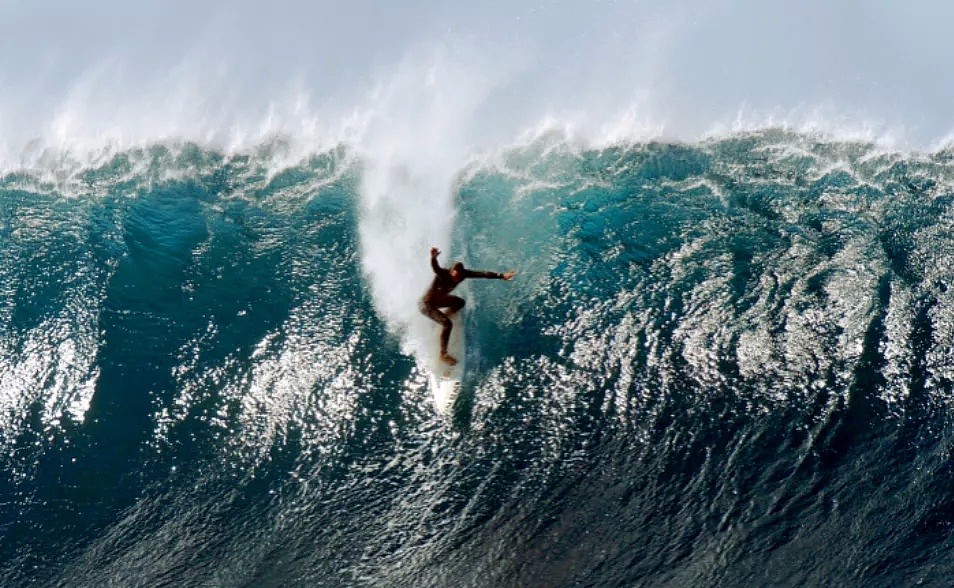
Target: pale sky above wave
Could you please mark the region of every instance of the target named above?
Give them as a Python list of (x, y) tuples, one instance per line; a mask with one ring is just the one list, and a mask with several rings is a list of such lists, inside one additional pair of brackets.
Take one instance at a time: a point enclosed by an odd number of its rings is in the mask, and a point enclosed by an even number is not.
[[(929, 148), (954, 133), (954, 36), (949, 34), (954, 4), (943, 0), (766, 2), (757, 0), (603, 2), (279, 2), (191, 1), (140, 2), (95, 0), (89, 2), (0, 0), (0, 134), (9, 152), (30, 138), (94, 134), (100, 129), (129, 127), (130, 137), (142, 139), (154, 134), (189, 134), (189, 129), (249, 125), (271, 109), (274, 117), (295, 118), (305, 110), (274, 105), (293, 101), (295, 93), (308, 96), (308, 109), (324, 119), (344, 117), (411, 60), (426, 73), (434, 44), (444, 48), (440, 54), (486, 86), (470, 112), (475, 143), (506, 141), (546, 117), (607, 125), (628, 110), (634, 119), (676, 138), (691, 139), (738, 124), (821, 118), (820, 127), (874, 126), (912, 145)], [(459, 87), (433, 88), (453, 99)]]

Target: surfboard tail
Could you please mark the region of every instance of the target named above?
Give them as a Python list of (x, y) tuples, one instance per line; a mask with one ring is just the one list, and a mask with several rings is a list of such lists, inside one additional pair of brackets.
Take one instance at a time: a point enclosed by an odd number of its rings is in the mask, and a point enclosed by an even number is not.
[(435, 406), (438, 413), (446, 415), (450, 414), (459, 395), (464, 373), (464, 367), (466, 356), (465, 333), (462, 310), (451, 317), (453, 326), (448, 346), (448, 354), (457, 359), (457, 364), (450, 366), (440, 360), (440, 326), (435, 329), (434, 345), (432, 355), (429, 362), (430, 384)]

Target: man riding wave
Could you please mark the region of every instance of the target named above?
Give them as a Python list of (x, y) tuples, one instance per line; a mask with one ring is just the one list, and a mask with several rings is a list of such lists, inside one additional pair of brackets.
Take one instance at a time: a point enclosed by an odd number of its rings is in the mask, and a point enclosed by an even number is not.
[[(440, 338), (441, 351), (440, 360), (449, 365), (457, 364), (457, 359), (447, 354), (447, 349), (453, 325), (449, 317), (461, 309), (465, 304), (465, 300), (449, 293), (466, 278), (480, 278), (510, 280), (517, 272), (513, 270), (502, 273), (469, 270), (460, 262), (456, 262), (448, 269), (440, 267), (437, 258), (441, 253), (436, 246), (430, 249), (431, 264), (435, 277), (429, 289), (420, 301), (420, 312), (443, 326)], [(448, 312), (442, 312), (440, 308), (447, 308)]]

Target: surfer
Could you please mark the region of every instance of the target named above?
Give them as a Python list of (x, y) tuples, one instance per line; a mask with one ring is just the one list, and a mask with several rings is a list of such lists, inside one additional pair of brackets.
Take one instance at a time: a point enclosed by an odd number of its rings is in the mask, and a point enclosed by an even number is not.
[[(450, 269), (440, 267), (436, 258), (440, 255), (440, 251), (436, 246), (430, 249), (431, 264), (435, 277), (429, 289), (421, 300), (420, 309), (423, 314), (434, 321), (440, 323), (443, 327), (440, 337), (441, 350), (440, 355), (441, 361), (449, 365), (455, 365), (458, 361), (447, 353), (447, 349), (453, 325), (449, 317), (460, 310), (465, 304), (465, 300), (459, 297), (450, 295), (451, 291), (466, 278), (480, 278), (510, 280), (517, 272), (513, 270), (502, 273), (467, 270), (461, 262), (454, 263)], [(442, 312), (440, 308), (447, 308), (448, 312)]]

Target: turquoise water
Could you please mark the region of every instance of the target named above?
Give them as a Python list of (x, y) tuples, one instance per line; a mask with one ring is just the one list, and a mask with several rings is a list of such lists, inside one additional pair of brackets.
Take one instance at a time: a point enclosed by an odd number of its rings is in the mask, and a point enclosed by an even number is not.
[(623, 143), (600, 149), (582, 148), (552, 134), (458, 170), (453, 189), (453, 249), (472, 268), (521, 270), (512, 284), (475, 284), (467, 290), (468, 371), (463, 392), (449, 418), (436, 413), (422, 372), (378, 307), (362, 264), (362, 189), (367, 163), (347, 145), (276, 167), (272, 143), (246, 154), (227, 154), (190, 144), (160, 144), (123, 152), (91, 168), (9, 173), (0, 179), (0, 584), (15, 585), (469, 585), (946, 585), (953, 576), (954, 466), (952, 455), (954, 293), (949, 290), (954, 242), (954, 153), (892, 153), (868, 143), (770, 129), (692, 143)]

